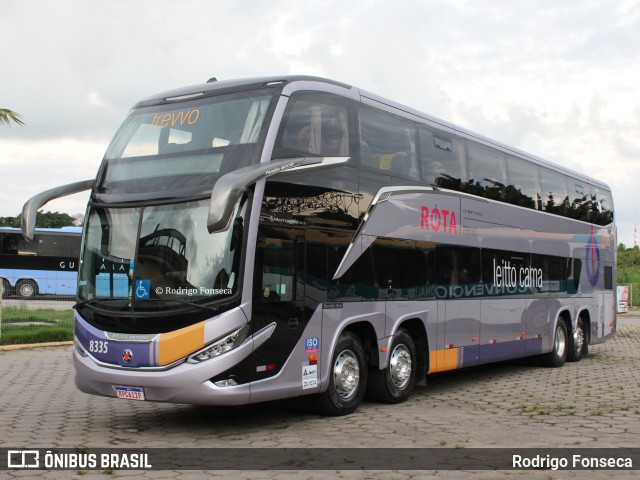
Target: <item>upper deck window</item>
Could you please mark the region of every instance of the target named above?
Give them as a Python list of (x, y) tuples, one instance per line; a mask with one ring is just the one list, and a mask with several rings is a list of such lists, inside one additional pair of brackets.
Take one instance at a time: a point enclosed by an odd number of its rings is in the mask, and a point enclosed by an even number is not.
[(362, 108), (359, 113), (361, 149), (361, 162), (363, 166), (381, 170), (388, 175), (405, 177), (416, 179), (420, 176), (416, 159), (416, 132), (414, 123), (401, 117), (385, 112), (368, 108)]
[(344, 157), (349, 155), (349, 135), (350, 129), (347, 103), (338, 97), (319, 93), (310, 93), (302, 92), (292, 97), (287, 107), (278, 136), (274, 153), (274, 158), (296, 156), (321, 156), (330, 157), (339, 156)]
[[(273, 96), (269, 91), (237, 93), (134, 109), (119, 130), (110, 145), (105, 156), (106, 163), (101, 183), (103, 192), (108, 193), (112, 191), (123, 193), (123, 181), (156, 179), (152, 186), (168, 190), (201, 184), (211, 184), (212, 175), (237, 169), (258, 162), (258, 145), (267, 120)], [(135, 191), (146, 188), (138, 183)]]

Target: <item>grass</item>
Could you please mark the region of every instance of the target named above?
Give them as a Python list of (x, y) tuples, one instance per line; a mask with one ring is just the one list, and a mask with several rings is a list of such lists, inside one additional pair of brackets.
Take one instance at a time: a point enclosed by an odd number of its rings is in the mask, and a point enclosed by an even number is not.
[(8, 345), (65, 341), (73, 340), (73, 310), (40, 309), (34, 310), (17, 307), (4, 307), (0, 313), (0, 345)]

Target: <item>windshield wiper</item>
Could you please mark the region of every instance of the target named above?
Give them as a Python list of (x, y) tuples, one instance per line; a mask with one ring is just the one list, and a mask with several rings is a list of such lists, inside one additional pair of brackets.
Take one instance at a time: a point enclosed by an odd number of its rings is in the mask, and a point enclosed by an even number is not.
[(73, 308), (76, 309), (88, 305), (92, 305), (99, 302), (127, 301), (128, 303), (128, 298), (124, 297), (109, 297), (105, 298), (98, 298), (90, 299), (82, 301), (77, 301)]
[(173, 302), (181, 304), (198, 308), (204, 310), (210, 311), (216, 314), (219, 310), (219, 307), (199, 304), (197, 303), (174, 299), (153, 299), (149, 298), (149, 299), (140, 300), (137, 302)]
[[(152, 302), (172, 302), (193, 307), (214, 313), (218, 313), (220, 307), (206, 305), (175, 299), (155, 299), (150, 298), (136, 301), (141, 303)], [(76, 303), (73, 308), (77, 309), (88, 305), (93, 306), (97, 303), (120, 301), (125, 301), (127, 307), (132, 306), (133, 302), (127, 298), (99, 298), (91, 299)]]

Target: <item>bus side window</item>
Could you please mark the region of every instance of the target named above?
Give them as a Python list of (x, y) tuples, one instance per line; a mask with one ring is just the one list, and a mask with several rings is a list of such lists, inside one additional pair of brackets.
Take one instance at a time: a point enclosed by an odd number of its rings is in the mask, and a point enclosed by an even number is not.
[(383, 171), (389, 175), (415, 179), (419, 179), (419, 170), (416, 160), (416, 150), (415, 127), (413, 122), (398, 116), (371, 108), (362, 107), (359, 112), (361, 151), (361, 162), (363, 166)]
[(458, 247), (444, 246), (438, 246), (436, 250), (436, 283), (439, 285), (454, 285), (458, 284)]
[(580, 181), (570, 178), (568, 182), (569, 192), (569, 210), (568, 215), (572, 218), (584, 221), (588, 221), (590, 210), (590, 206), (589, 189), (587, 185)]
[(613, 222), (614, 217), (611, 203), (610, 202), (610, 193), (599, 188), (594, 187), (593, 192), (591, 196), (592, 200), (591, 207), (592, 211), (591, 218), (591, 222), (601, 225), (607, 225)]
[(417, 268), (417, 275), (416, 298), (424, 299), (433, 298), (435, 294), (436, 274), (436, 249), (434, 243), (426, 242), (416, 242), (415, 249), (416, 257), (415, 261)]
[(468, 143), (468, 160), (469, 176), (468, 189), (469, 193), (491, 199), (503, 201), (504, 199), (506, 184), (506, 175), (505, 158), (504, 154), (498, 151), (489, 149), (473, 143)]
[(294, 283), (295, 267), (294, 244), (292, 240), (277, 238), (263, 237), (261, 244), (258, 248), (261, 252), (261, 277), (260, 294), (262, 302), (287, 301), (292, 301), (294, 297)]
[(274, 158), (284, 158), (299, 155), (334, 156), (349, 156), (350, 146), (349, 110), (346, 102), (341, 102), (339, 98), (325, 94), (316, 94), (300, 93), (292, 96), (282, 121), (273, 155)]
[(416, 297), (416, 288), (418, 284), (418, 266), (413, 242), (382, 239), (378, 239), (371, 248), (373, 248), (373, 256), (376, 279), (376, 283), (380, 289), (380, 296), (398, 299), (412, 299)]
[(462, 285), (481, 282), (481, 266), (480, 249), (472, 247), (460, 247), (459, 256), (459, 264), (458, 283)]
[(553, 213), (559, 215), (568, 215), (569, 199), (566, 177), (560, 173), (554, 172), (545, 168), (540, 169), (541, 177), (541, 186), (542, 210), (549, 213)]
[(531, 163), (515, 157), (507, 156), (508, 184), (506, 188), (506, 195), (509, 203), (523, 207), (540, 209), (540, 192), (537, 168)]
[(430, 130), (423, 127), (418, 128), (420, 160), (423, 181), (431, 185), (454, 190), (461, 190), (461, 185), (462, 171), (459, 157), (453, 153), (453, 141), (445, 135), (440, 133), (434, 133)]

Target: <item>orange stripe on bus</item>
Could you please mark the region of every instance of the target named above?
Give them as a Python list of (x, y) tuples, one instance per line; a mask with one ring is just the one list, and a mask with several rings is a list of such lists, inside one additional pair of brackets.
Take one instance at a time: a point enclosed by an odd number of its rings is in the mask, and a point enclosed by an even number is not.
[(166, 333), (161, 335), (159, 340), (158, 353), (159, 365), (166, 365), (186, 356), (187, 355), (196, 351), (204, 346), (204, 340), (205, 322), (200, 323), (172, 332)]
[(458, 368), (458, 356), (459, 348), (449, 348), (447, 349), (432, 351), (430, 355), (430, 373), (433, 373), (451, 370)]

